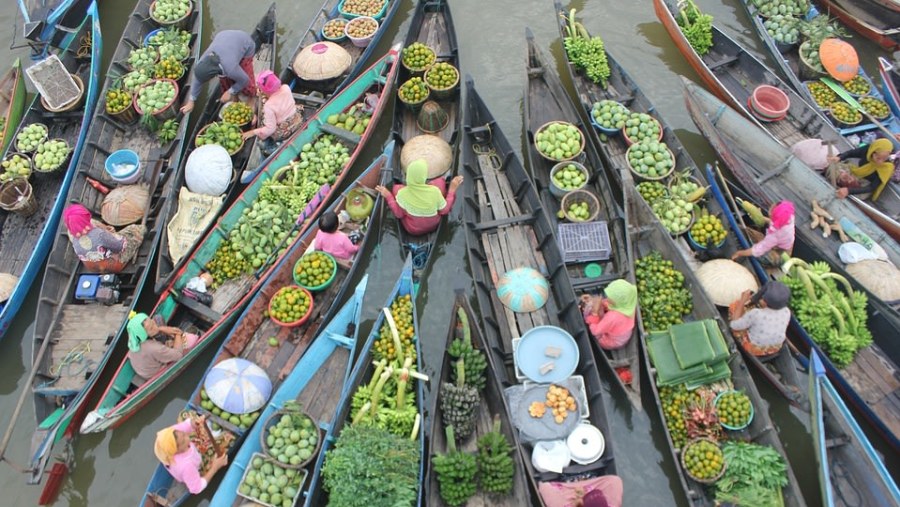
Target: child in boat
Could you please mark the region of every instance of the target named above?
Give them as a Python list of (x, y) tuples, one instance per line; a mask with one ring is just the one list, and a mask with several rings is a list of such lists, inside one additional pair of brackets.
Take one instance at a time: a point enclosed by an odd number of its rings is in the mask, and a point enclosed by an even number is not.
[(635, 325), (635, 314), (638, 301), (636, 286), (624, 280), (615, 280), (607, 286), (604, 292), (604, 298), (587, 295), (582, 296), (582, 312), (592, 334), (604, 350), (614, 350), (624, 347), (630, 339)]
[(129, 319), (126, 328), (128, 335), (128, 357), (135, 374), (131, 384), (140, 386), (159, 372), (180, 359), (189, 350), (197, 343), (199, 336), (191, 333), (187, 333), (176, 327), (161, 325), (161, 317), (150, 318), (144, 313), (138, 313)]
[(147, 228), (140, 224), (132, 224), (117, 232), (114, 228), (98, 220), (92, 218), (91, 212), (84, 206), (76, 203), (68, 206), (63, 213), (63, 220), (66, 226), (68, 235), (76, 254), (82, 263), (91, 271), (103, 273), (118, 273), (136, 256)]
[(737, 251), (732, 255), (732, 260), (736, 261), (743, 257), (752, 256), (758, 258), (767, 257), (771, 263), (776, 265), (780, 264), (781, 253), (791, 254), (795, 238), (795, 228), (794, 219), (795, 209), (792, 201), (781, 201), (772, 207), (770, 211), (770, 224), (766, 231), (765, 237), (750, 248)]
[[(752, 295), (750, 291), (745, 291), (738, 300), (730, 304), (731, 329), (739, 332), (734, 335), (739, 338), (742, 347), (753, 355), (762, 357), (773, 355), (780, 350), (786, 338), (786, 331), (790, 321), (791, 312), (788, 306), (790, 298), (790, 289), (781, 282), (773, 280), (767, 283), (756, 295)], [(746, 306), (758, 306), (747, 311)]]
[(227, 453), (213, 456), (209, 464), (209, 469), (201, 476), (202, 456), (191, 439), (191, 435), (197, 433), (201, 426), (206, 424), (206, 415), (194, 419), (188, 418), (181, 422), (157, 432), (154, 450), (156, 456), (174, 479), (185, 484), (190, 494), (198, 494), (203, 491), (217, 472), (228, 464), (228, 458)]
[(351, 259), (359, 249), (358, 245), (354, 244), (347, 234), (339, 230), (339, 220), (337, 214), (331, 211), (327, 211), (320, 218), (318, 222), (319, 230), (316, 235), (313, 243), (315, 249), (328, 253), (338, 259), (345, 260)]
[(894, 163), (890, 158), (893, 151), (893, 143), (889, 139), (879, 138), (868, 145), (845, 151), (834, 157), (829, 157), (829, 162), (838, 162), (850, 159), (866, 160), (864, 165), (849, 167), (849, 174), (843, 170), (836, 183), (841, 187), (837, 191), (837, 197), (844, 198), (851, 194), (857, 194), (872, 193), (871, 201), (877, 201), (894, 174)]
[(406, 171), (406, 185), (394, 184), (392, 191), (378, 184), (374, 189), (383, 195), (386, 202), (405, 230), (413, 236), (419, 236), (427, 234), (436, 230), (440, 224), (441, 218), (450, 212), (455, 201), (456, 191), (463, 181), (463, 176), (457, 176), (452, 179), (448, 190), (444, 178), (436, 178), (431, 181), (427, 181), (428, 167), (425, 160), (420, 159), (411, 163)]

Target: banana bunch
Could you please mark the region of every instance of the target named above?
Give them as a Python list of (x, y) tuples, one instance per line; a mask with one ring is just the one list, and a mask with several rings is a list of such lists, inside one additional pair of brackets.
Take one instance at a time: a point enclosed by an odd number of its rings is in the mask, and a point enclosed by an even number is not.
[[(479, 391), (484, 389), (486, 380), (484, 373), (487, 364), (485, 356), (483, 352), (474, 348), (471, 342), (471, 330), (469, 324), (467, 315), (463, 309), (459, 308), (457, 313), (458, 319), (457, 332), (461, 332), (463, 337), (454, 339), (447, 351), (452, 358), (464, 360), (465, 372), (465, 384), (469, 386), (473, 387)], [(458, 381), (455, 370), (451, 372), (453, 382)]]
[(177, 137), (179, 125), (178, 121), (174, 119), (168, 119), (160, 126), (157, 132), (157, 138), (161, 146), (165, 146), (166, 145)]
[(495, 415), (492, 431), (481, 437), (477, 443), (478, 453), (476, 457), (478, 465), (481, 490), (491, 493), (509, 494), (513, 488), (514, 465), (511, 455), (513, 448), (500, 431), (500, 420)]
[(440, 391), (440, 397), (442, 416), (442, 420), (445, 426), (452, 426), (456, 428), (457, 436), (460, 440), (464, 440), (470, 436), (474, 430), (476, 411), (480, 399), (478, 390), (470, 385), (466, 385), (464, 358), (456, 361), (456, 384), (442, 383)]
[(440, 496), (449, 506), (462, 506), (476, 491), (476, 483), (475, 479), (478, 468), (476, 457), (471, 454), (456, 450), (456, 439), (453, 426), (447, 426), (446, 431), (448, 450), (447, 454), (435, 456), (432, 461), (438, 479)]

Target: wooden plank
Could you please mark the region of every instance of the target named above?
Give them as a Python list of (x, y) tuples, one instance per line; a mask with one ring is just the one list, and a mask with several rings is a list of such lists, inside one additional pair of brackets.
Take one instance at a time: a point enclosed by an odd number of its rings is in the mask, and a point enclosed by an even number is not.
[(329, 424), (337, 408), (349, 358), (349, 350), (343, 347), (337, 347), (312, 377), (302, 392), (298, 395), (297, 400), (308, 414), (317, 419), (319, 423)]

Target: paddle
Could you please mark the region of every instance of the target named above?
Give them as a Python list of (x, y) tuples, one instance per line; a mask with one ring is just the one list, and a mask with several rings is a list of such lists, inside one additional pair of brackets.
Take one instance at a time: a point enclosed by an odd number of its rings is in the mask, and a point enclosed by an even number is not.
[(894, 140), (894, 133), (888, 129), (879, 121), (866, 111), (850, 93), (840, 85), (830, 78), (824, 77), (820, 80), (834, 91), (839, 96), (853, 108), (861, 113), (865, 116), (883, 132), (885, 133), (888, 139)]

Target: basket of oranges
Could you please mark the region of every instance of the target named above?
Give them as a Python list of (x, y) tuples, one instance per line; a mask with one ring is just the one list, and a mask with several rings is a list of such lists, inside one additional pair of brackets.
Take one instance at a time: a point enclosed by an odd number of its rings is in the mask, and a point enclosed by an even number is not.
[(313, 298), (311, 294), (307, 289), (294, 285), (291, 285), (280, 288), (271, 298), (269, 304), (268, 311), (270, 319), (279, 326), (288, 327), (296, 327), (305, 323), (309, 318), (312, 312), (313, 306)]
[(413, 111), (418, 111), (424, 103), (430, 97), (431, 90), (426, 84), (422, 77), (415, 76), (409, 79), (402, 84), (398, 90), (398, 96), (401, 102)]
[(702, 484), (714, 484), (724, 473), (726, 467), (723, 453), (717, 442), (709, 438), (696, 438), (687, 443), (682, 450), (680, 460), (683, 468), (690, 478)]
[(425, 71), (424, 76), (427, 85), (430, 89), (435, 98), (442, 99), (450, 97), (456, 89), (460, 79), (459, 71), (452, 64), (445, 62), (438, 62)]
[(185, 76), (185, 68), (183, 63), (174, 56), (169, 56), (158, 61), (154, 68), (154, 77), (158, 79), (171, 79), (175, 81), (179, 81)]
[(720, 425), (727, 430), (738, 431), (742, 430), (748, 427), (752, 421), (754, 416), (754, 409), (748, 396), (740, 391), (732, 390), (719, 393), (716, 397), (714, 403)]
[(320, 291), (329, 287), (335, 279), (337, 271), (337, 264), (333, 256), (325, 252), (319, 251), (313, 251), (302, 256), (295, 264), (293, 271), (293, 279), (297, 285), (310, 291)]

